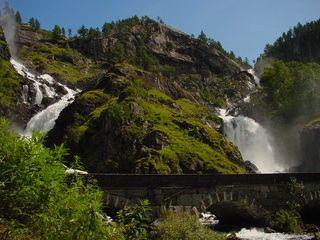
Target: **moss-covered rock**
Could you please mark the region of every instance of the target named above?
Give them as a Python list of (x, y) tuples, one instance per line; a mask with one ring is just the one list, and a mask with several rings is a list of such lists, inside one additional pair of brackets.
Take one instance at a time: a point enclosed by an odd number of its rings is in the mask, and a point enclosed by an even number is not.
[(2, 113), (2, 115), (8, 115), (4, 113), (9, 109), (13, 107), (13, 106), (16, 102), (16, 97), (18, 93), (17, 93), (19, 89), (19, 85), (21, 80), (16, 73), (8, 60), (6, 60), (0, 57), (0, 113)]
[(46, 73), (52, 75), (56, 77), (73, 83), (84, 78), (91, 77), (99, 72), (98, 67), (95, 63), (81, 55), (78, 51), (72, 49), (65, 46), (60, 47), (55, 44), (43, 43), (37, 43), (27, 48), (23, 48), (20, 52), (20, 56), (24, 61), (27, 66), (41, 73)]
[[(187, 99), (181, 99), (175, 100), (157, 90), (143, 88), (143, 81), (132, 81), (120, 78), (111, 78), (114, 85), (117, 80), (126, 83), (124, 89), (117, 92), (117, 95), (111, 95), (100, 90), (88, 91), (83, 94), (63, 112), (55, 128), (49, 135), (49, 143), (56, 143), (64, 141), (74, 154), (78, 154), (92, 172), (123, 172), (146, 173), (244, 173), (243, 161), (238, 150), (209, 124), (216, 119), (203, 107), (197, 106)], [(107, 92), (110, 88), (103, 90)]]

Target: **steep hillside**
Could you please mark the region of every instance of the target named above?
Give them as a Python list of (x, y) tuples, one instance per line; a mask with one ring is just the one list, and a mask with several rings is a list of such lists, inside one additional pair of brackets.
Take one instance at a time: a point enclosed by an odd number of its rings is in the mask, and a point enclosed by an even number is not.
[(288, 61), (313, 62), (320, 63), (320, 18), (319, 20), (310, 22), (304, 25), (298, 24), (292, 29), (281, 35), (272, 45), (268, 44), (265, 49), (261, 57), (271, 57), (279, 60)]
[(280, 37), (271, 45), (267, 45), (265, 51), (258, 60), (255, 67), (261, 77), (261, 87), (252, 98), (251, 103), (247, 104), (243, 107), (244, 112), (268, 126), (273, 131), (277, 144), (278, 150), (286, 161), (291, 161), (296, 163), (299, 167), (294, 169), (300, 171), (319, 171), (318, 160), (318, 151), (313, 143), (317, 142), (318, 128), (312, 125), (313, 119), (318, 119), (320, 115), (319, 101), (320, 99), (320, 44), (320, 19), (303, 25), (299, 24)]
[[(219, 118), (209, 113), (207, 109), (196, 105), (184, 98), (175, 100), (155, 89), (146, 89), (142, 80), (129, 80), (130, 74), (126, 75), (119, 73), (122, 66), (117, 65), (115, 69), (99, 79), (100, 83), (96, 90), (86, 91), (73, 103), (63, 111), (54, 129), (49, 134), (49, 143), (59, 143), (66, 141), (68, 147), (83, 159), (89, 170), (93, 172), (123, 172), (146, 173), (244, 173), (244, 165), (239, 151), (219, 133), (215, 130), (221, 123)], [(126, 70), (131, 66), (125, 65)]]
[(10, 118), (13, 114), (16, 108), (16, 104), (19, 100), (20, 96), (19, 95), (19, 91), (21, 87), (21, 83), (23, 80), (14, 70), (10, 63), (10, 54), (9, 50), (8, 45), (5, 40), (4, 32), (1, 30), (0, 35), (0, 80), (1, 78), (0, 85), (0, 115), (5, 116)]
[[(47, 73), (54, 77), (56, 81), (66, 84), (72, 88), (80, 88), (82, 92), (71, 105), (63, 110), (54, 128), (49, 134), (48, 145), (65, 142), (73, 154), (79, 155), (90, 171), (103, 172), (185, 173), (245, 173), (245, 167), (241, 155), (235, 146), (226, 140), (218, 131), (222, 121), (214, 114), (215, 107), (224, 107), (236, 105), (250, 92), (254, 83), (252, 75), (246, 72), (247, 67), (236, 59), (230, 57), (219, 44), (203, 37), (198, 39), (146, 17), (142, 18), (133, 17), (128, 19), (104, 25), (102, 33), (92, 29), (88, 30), (83, 26), (78, 36), (68, 38), (53, 31), (38, 30), (28, 25), (21, 25), (17, 33), (18, 53), (20, 60), (37, 75)], [(45, 87), (37, 90), (43, 91), (44, 99), (39, 105), (34, 103), (35, 92), (32, 84), (24, 79), (30, 97), (22, 103), (23, 109), (14, 119), (29, 119), (31, 115), (55, 102), (58, 98), (50, 99), (45, 97)], [(23, 83), (20, 87), (20, 100), (23, 93)]]

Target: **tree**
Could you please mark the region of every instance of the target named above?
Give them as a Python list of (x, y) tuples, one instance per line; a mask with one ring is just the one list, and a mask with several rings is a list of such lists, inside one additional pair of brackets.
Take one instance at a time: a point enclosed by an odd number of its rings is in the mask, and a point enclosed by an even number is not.
[(35, 18), (34, 25), (35, 29), (38, 30), (40, 29), (40, 23), (37, 18), (36, 20)]
[(235, 58), (235, 53), (232, 51), (231, 50), (229, 54), (231, 58)]
[(72, 31), (69, 27), (68, 32), (68, 37), (71, 38), (72, 36)]
[(22, 19), (19, 11), (17, 11), (15, 15), (16, 21), (19, 25), (20, 24), (22, 23)]
[(33, 27), (35, 27), (35, 18), (33, 17), (31, 18), (30, 18), (28, 23)]
[(106, 35), (113, 29), (113, 24), (111, 23), (104, 23), (102, 27), (102, 32), (105, 36)]
[(62, 32), (61, 28), (57, 25), (55, 25), (53, 30), (52, 31), (52, 35), (53, 39), (58, 40), (62, 38)]
[(249, 65), (249, 60), (246, 56), (244, 62), (246, 65)]
[(100, 35), (100, 32), (99, 28), (94, 29), (94, 28), (91, 27), (88, 32), (87, 38), (92, 39), (94, 39), (100, 37), (101, 33)]
[(158, 16), (157, 19), (158, 22), (162, 24), (164, 24), (163, 20)]
[(88, 37), (88, 30), (83, 24), (80, 29), (77, 30), (79, 31), (77, 31), (80, 36), (80, 38), (84, 39)]
[(206, 34), (202, 31), (201, 31), (198, 37), (198, 39), (202, 41), (207, 42), (208, 39), (207, 38)]
[(65, 30), (64, 26), (61, 30), (63, 38), (64, 37), (66, 36)]

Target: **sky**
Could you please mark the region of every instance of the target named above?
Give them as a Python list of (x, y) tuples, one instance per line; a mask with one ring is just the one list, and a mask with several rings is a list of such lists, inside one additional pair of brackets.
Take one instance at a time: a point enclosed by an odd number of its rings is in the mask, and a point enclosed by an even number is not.
[(39, 20), (42, 28), (52, 30), (55, 24), (68, 29), (70, 28), (74, 34), (83, 24), (87, 27), (101, 28), (104, 22), (109, 22), (130, 17), (134, 15), (141, 16), (148, 16), (155, 19), (159, 16), (166, 24), (189, 34), (193, 34), (197, 37), (202, 30), (209, 37), (220, 42), (227, 51), (234, 51), (237, 56), (246, 57), (251, 61), (255, 59), (263, 52), (264, 48), (267, 43), (272, 43), (280, 36), (294, 26), (299, 22), (302, 24), (320, 18), (320, 0), (197, 0), (94, 0), (6, 0), (14, 9), (19, 11), (24, 22), (28, 22), (31, 16)]

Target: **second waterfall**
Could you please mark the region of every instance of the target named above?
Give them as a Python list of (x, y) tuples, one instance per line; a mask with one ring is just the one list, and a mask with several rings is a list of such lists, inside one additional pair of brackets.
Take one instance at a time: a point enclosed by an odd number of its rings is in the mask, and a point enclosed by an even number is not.
[(227, 111), (223, 109), (220, 109), (220, 117), (223, 119), (224, 123), (223, 131), (229, 141), (230, 141), (236, 145), (241, 153), (244, 160), (247, 160), (255, 164), (261, 173), (281, 172), (285, 170), (276, 160), (275, 155), (272, 144), (272, 138), (262, 126), (254, 120), (250, 118), (241, 115), (236, 117), (231, 116), (227, 115)]

